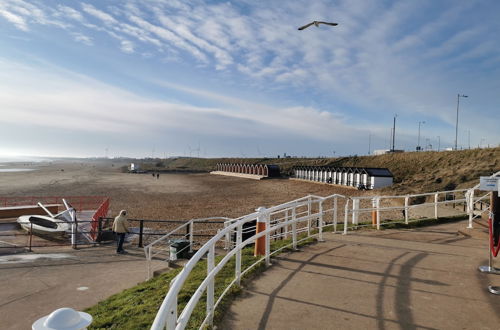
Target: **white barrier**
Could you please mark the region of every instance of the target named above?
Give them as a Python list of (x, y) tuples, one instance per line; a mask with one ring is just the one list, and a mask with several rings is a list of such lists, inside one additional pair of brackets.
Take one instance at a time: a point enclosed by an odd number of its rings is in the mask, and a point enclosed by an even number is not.
[[(439, 206), (464, 204), (464, 211), (458, 213), (471, 215), (475, 210), (474, 205), (485, 197), (474, 198), (474, 188), (397, 196), (376, 196), (347, 198), (341, 195), (333, 195), (325, 197), (310, 195), (267, 209), (263, 208), (258, 211), (240, 218), (227, 220), (221, 230), (198, 250), (172, 282), (169, 290), (157, 314), (151, 329), (184, 329), (188, 323), (190, 316), (204, 293), (206, 293), (206, 317), (199, 328), (212, 324), (214, 311), (233, 285), (239, 285), (243, 275), (260, 263), (264, 261), (266, 266), (270, 266), (270, 257), (287, 247), (297, 248), (299, 242), (312, 237), (318, 237), (319, 242), (323, 240), (323, 229), (331, 225), (337, 233), (339, 211), (343, 210), (343, 234), (347, 234), (349, 228), (355, 228), (372, 225), (360, 222), (361, 215), (374, 212), (376, 216), (376, 228), (380, 229), (382, 225), (396, 222), (382, 219), (382, 212), (404, 211), (404, 218), (398, 222), (408, 224), (419, 219), (411, 220), (410, 211), (420, 210), (426, 207), (433, 207), (433, 215), (424, 218), (434, 219), (439, 217)], [(207, 275), (178, 316), (177, 296), (194, 267), (205, 256), (207, 256)], [(246, 268), (242, 270), (242, 249), (262, 237), (267, 237), (266, 242), (265, 255)], [(216, 301), (214, 294), (215, 277), (233, 257), (235, 261), (234, 278), (225, 288)], [(265, 217), (267, 224), (266, 229), (243, 240), (244, 225), (256, 220), (260, 217)], [(270, 250), (271, 239), (291, 236), (291, 242), (273, 251)], [(222, 242), (227, 252), (219, 262), (215, 265), (215, 247)], [(424, 199), (423, 203), (410, 205), (411, 199)], [(305, 237), (299, 240), (298, 234), (306, 233)], [(331, 222), (324, 221), (331, 213)], [(395, 201), (399, 201), (400, 205), (393, 206)], [(433, 197), (430, 202), (426, 202), (429, 196)], [(344, 201), (344, 205), (339, 205), (339, 200)], [(363, 202), (371, 207), (362, 207)], [(351, 226), (349, 226), (349, 215), (351, 215)], [(382, 206), (384, 200), (388, 206)], [(332, 207), (327, 207), (331, 201)], [(231, 241), (234, 234), (235, 240)]]

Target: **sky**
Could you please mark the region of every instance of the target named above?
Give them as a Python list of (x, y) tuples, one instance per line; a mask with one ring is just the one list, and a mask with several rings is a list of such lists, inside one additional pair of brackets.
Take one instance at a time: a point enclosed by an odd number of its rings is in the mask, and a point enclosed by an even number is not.
[[(454, 146), (458, 102), (458, 148), (494, 146), (500, 144), (500, 2), (495, 0), (422, 0), (418, 1), (360, 0), (241, 0), (237, 1), (125, 0), (95, 1), (1, 0), (0, 8), (0, 156), (24, 155), (86, 157), (171, 157), (175, 156), (230, 157), (322, 156), (362, 155), (390, 147), (393, 122), (396, 115), (395, 149), (415, 150), (420, 137), (420, 146), (435, 150)], [(325, 25), (313, 26), (301, 31), (296, 28), (315, 20), (339, 23), (334, 27)]]

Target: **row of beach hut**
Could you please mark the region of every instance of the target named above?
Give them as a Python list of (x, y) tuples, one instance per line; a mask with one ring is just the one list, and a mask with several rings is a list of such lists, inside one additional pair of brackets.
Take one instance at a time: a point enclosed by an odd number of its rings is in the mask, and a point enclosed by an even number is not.
[(359, 189), (374, 189), (392, 185), (393, 183), (393, 175), (388, 168), (374, 168), (352, 167), (336, 167), (314, 166), (298, 166), (293, 168), (293, 174), (295, 178), (312, 181), (355, 187)]
[(260, 164), (249, 164), (227, 163), (218, 163), (216, 166), (216, 171), (255, 175), (267, 177), (280, 177), (280, 169), (278, 165)]

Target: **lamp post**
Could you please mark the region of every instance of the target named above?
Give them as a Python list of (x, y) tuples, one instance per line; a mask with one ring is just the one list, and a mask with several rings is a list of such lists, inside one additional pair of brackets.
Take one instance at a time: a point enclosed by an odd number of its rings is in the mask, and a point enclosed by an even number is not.
[(469, 96), (457, 94), (457, 104), (456, 121), (456, 129), (455, 146), (455, 150), (459, 150), (457, 149), (458, 139), (458, 121), (459, 107), (459, 103), (460, 97), (465, 98), (466, 98)]
[(398, 115), (396, 113), (394, 116), (393, 122), (392, 139), (392, 147), (391, 151), (394, 152), (395, 152), (395, 131), (396, 119)]
[(438, 153), (440, 150), (440, 136), (437, 136), (438, 140)]
[(416, 150), (419, 151), (421, 150), (420, 143), (420, 134), (421, 124), (425, 124), (425, 121), (419, 121), (418, 132), (418, 142)]

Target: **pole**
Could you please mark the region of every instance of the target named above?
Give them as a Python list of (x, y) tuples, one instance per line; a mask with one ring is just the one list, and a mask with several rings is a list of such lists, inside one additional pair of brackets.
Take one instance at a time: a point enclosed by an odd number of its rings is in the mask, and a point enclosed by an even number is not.
[(438, 140), (438, 153), (440, 150), (440, 136), (437, 136)]
[(456, 120), (456, 129), (455, 146), (455, 150), (457, 150), (458, 131), (458, 120), (459, 108), (459, 104), (460, 94), (457, 94), (457, 103)]
[(418, 138), (417, 151), (420, 151), (421, 150), (420, 143), (420, 136), (421, 128), (421, 124), (425, 124), (425, 121), (419, 121), (418, 132)]
[(468, 148), (470, 151), (470, 130), (468, 130)]
[(393, 123), (393, 127), (392, 144), (392, 152), (394, 152), (395, 148), (395, 128), (397, 113), (394, 117)]
[(139, 234), (139, 238), (138, 247), (143, 247), (143, 237), (144, 225), (144, 221), (142, 220), (140, 220)]

